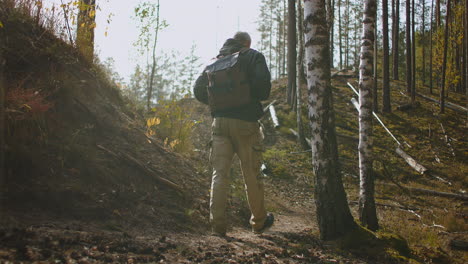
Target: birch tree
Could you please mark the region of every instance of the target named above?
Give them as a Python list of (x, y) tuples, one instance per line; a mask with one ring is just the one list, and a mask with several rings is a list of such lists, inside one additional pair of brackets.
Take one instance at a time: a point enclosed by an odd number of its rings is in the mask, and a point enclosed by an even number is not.
[(359, 77), (359, 99), (360, 103), (359, 116), (359, 158), (360, 180), (359, 213), (361, 223), (366, 227), (374, 231), (378, 229), (378, 222), (376, 214), (374, 195), (374, 178), (372, 165), (373, 161), (372, 156), (372, 94), (373, 80), (372, 76), (373, 56), (373, 48), (375, 36), (374, 34), (376, 5), (376, 0), (367, 0), (364, 2), (363, 23), (363, 27), (360, 56)]
[(308, 116), (310, 121), (311, 131), (312, 163), (315, 176), (315, 193), (316, 213), (321, 239), (330, 240), (340, 237), (356, 227), (355, 223), (349, 209), (339, 167), (334, 115), (330, 79), (329, 35), (326, 17), (325, 0), (304, 0), (304, 10), (305, 58), (307, 66), (308, 104)]

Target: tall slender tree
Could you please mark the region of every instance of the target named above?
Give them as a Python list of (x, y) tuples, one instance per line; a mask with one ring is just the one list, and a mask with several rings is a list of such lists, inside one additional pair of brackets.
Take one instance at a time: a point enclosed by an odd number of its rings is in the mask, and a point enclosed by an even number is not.
[(431, 0), (431, 9), (430, 28), (430, 56), (429, 61), (430, 59), (429, 68), (429, 90), (430, 94), (433, 94), (433, 50), (433, 32), (434, 32), (433, 28), (434, 22), (433, 23), (434, 4), (434, 0)]
[[(383, 62), (382, 69), (383, 67), (382, 82), (383, 80), (382, 89), (382, 94), (383, 98), (382, 111), (385, 112), (391, 112), (390, 97), (390, 92), (389, 69), (389, 50), (388, 27), (388, 0), (382, 0), (382, 18), (383, 50)], [(376, 57), (375, 60), (376, 62)]]
[(303, 75), (304, 65), (304, 46), (303, 23), (303, 14), (302, 1), (297, 1), (297, 11), (298, 15), (297, 24), (298, 38), (299, 38), (298, 42), (298, 46), (299, 52), (297, 63), (297, 72), (298, 70), (297, 79), (296, 96), (297, 100), (296, 107), (296, 115), (298, 135), (298, 144), (304, 149), (308, 149), (309, 147), (305, 138), (304, 131), (304, 127), (302, 119), (302, 87), (305, 82), (303, 76), (301, 76), (301, 71)]
[[(374, 112), (378, 112), (378, 62), (376, 58), (378, 57), (378, 43), (377, 38), (374, 39), (373, 48), (373, 57), (375, 58), (373, 61), (373, 84), (372, 97), (373, 101), (372, 106)], [(377, 12), (375, 12), (375, 16), (374, 21), (375, 21), (374, 32), (374, 36), (377, 36), (377, 20), (378, 22), (377, 16)], [(376, 3), (376, 11), (377, 9), (377, 1)]]
[(80, 0), (78, 3), (78, 8), (77, 27), (76, 44), (78, 49), (87, 60), (93, 61), (94, 53), (94, 30), (96, 26), (95, 20), (96, 10), (96, 0)]
[(288, 0), (288, 27), (287, 31), (288, 35), (288, 64), (287, 62), (288, 78), (287, 100), (290, 106), (295, 105), (294, 101), (295, 99), (296, 87), (296, 59), (297, 55), (296, 50), (296, 19), (295, 4), (295, 0)]
[(398, 0), (392, 0), (392, 41), (393, 71), (393, 79), (395, 80), (399, 80), (399, 43), (400, 29), (399, 31), (400, 23), (399, 19), (400, 15), (400, 11), (399, 7), (400, 5), (400, 1)]
[(445, 108), (445, 83), (447, 59), (448, 44), (449, 30), (449, 23), (451, 12), (450, 8), (451, 10), (450, 0), (447, 0), (447, 11), (445, 23), (444, 42), (443, 56), (442, 75), (440, 93), (440, 97), (439, 101), (440, 105), (440, 112), (444, 114)]
[(361, 223), (368, 228), (374, 231), (378, 229), (378, 223), (375, 204), (374, 193), (374, 183), (372, 151), (372, 78), (373, 52), (372, 50), (375, 37), (374, 32), (375, 22), (376, 4), (376, 0), (364, 0), (363, 26), (359, 72), (359, 100), (360, 104), (359, 115), (359, 158), (360, 180), (359, 213)]
[(426, 65), (425, 59), (426, 61), (425, 50), (426, 43), (425, 34), (425, 8), (426, 10), (425, 4), (425, 0), (421, 0), (422, 9), (421, 20), (421, 38), (420, 43), (422, 51), (422, 75), (421, 79), (422, 83), (423, 88), (424, 87), (426, 80), (426, 72), (425, 63)]
[(415, 27), (415, 0), (412, 0), (412, 10), (411, 15), (412, 19), (411, 26), (411, 65), (412, 69), (411, 71), (412, 75), (411, 82), (411, 101), (412, 105), (415, 101), (416, 89), (416, 48)]
[(353, 229), (356, 225), (348, 207), (347, 200), (341, 177), (338, 161), (338, 156), (332, 95), (330, 80), (329, 34), (326, 21), (325, 0), (304, 0), (305, 30), (305, 56), (308, 72), (307, 76), (309, 116), (311, 129), (312, 164), (315, 177), (315, 199), (318, 224), (321, 239), (328, 240), (338, 238)]
[(412, 0), (406, 0), (406, 77), (407, 93), (409, 94), (411, 93), (412, 81), (412, 57), (411, 34), (411, 7), (410, 2)]
[(338, 29), (339, 47), (339, 68), (340, 70), (343, 69), (343, 56), (342, 51), (343, 53), (342, 40), (342, 29), (341, 10), (341, 4), (342, 0), (338, 0)]

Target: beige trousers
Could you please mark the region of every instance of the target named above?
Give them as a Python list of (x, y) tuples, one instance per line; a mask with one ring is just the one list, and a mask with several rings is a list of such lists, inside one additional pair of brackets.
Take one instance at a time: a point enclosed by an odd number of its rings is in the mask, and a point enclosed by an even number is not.
[(266, 218), (266, 212), (264, 204), (264, 188), (260, 171), (263, 147), (262, 142), (264, 137), (258, 122), (251, 122), (235, 119), (221, 117), (215, 118), (212, 124), (212, 146), (210, 158), (213, 168), (210, 204), (210, 220), (213, 232), (225, 233), (227, 225), (226, 216), (226, 208), (229, 185), (229, 173), (233, 158), (235, 153), (239, 157), (245, 184), (247, 197), (251, 213), (250, 223), (253, 230), (258, 230), (262, 228)]

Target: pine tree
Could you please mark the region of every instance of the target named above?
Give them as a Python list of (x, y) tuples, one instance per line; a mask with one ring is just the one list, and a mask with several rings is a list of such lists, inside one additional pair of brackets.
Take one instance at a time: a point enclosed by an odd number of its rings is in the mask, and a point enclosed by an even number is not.
[(382, 78), (383, 82), (382, 87), (382, 95), (383, 99), (382, 104), (382, 112), (391, 112), (390, 90), (389, 69), (389, 51), (388, 28), (388, 0), (382, 0), (382, 18), (383, 40), (383, 73)]
[(294, 103), (295, 99), (296, 87), (296, 59), (297, 55), (296, 50), (296, 19), (295, 4), (295, 0), (288, 0), (288, 65), (288, 82), (287, 97), (287, 101), (291, 107)]

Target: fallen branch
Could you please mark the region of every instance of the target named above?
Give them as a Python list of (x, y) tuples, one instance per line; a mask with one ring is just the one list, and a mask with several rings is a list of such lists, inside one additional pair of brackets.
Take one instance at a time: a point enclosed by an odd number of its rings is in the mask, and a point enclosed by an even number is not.
[(273, 104), (269, 106), (269, 111), (272, 119), (273, 125), (274, 123), (274, 128), (278, 128), (280, 126), (276, 113), (275, 109), (273, 105)]
[[(391, 132), (385, 125), (381, 119), (378, 116), (375, 112), (372, 112), (374, 116), (385, 130), (394, 140), (400, 147), (401, 144)], [(355, 107), (358, 112), (359, 112), (359, 104), (355, 98), (352, 98), (351, 101)], [(353, 92), (354, 90), (357, 94), (357, 92), (352, 85), (348, 83), (349, 86), (353, 88)]]
[(409, 165), (414, 169), (421, 174), (423, 174), (427, 172), (429, 170), (420, 164), (409, 155), (405, 152), (399, 147), (397, 147), (395, 151), (398, 155), (404, 159), (407, 163)]
[[(375, 205), (392, 208), (399, 209), (412, 212), (413, 213), (417, 210), (421, 210), (418, 208), (412, 207), (408, 207), (399, 205), (395, 205), (379, 203), (376, 202)], [(359, 202), (357, 201), (350, 201), (347, 203), (352, 204), (359, 204)]]
[[(465, 113), (468, 111), (467, 108), (449, 102), (445, 102), (445, 106), (450, 109), (461, 113)], [(440, 104), (440, 102), (436, 99), (434, 99), (430, 97), (417, 93), (415, 94), (420, 97), (429, 101), (436, 102), (434, 103)]]
[(126, 153), (116, 153), (100, 145), (97, 145), (98, 148), (117, 158), (119, 158), (125, 161), (130, 164), (135, 166), (145, 173), (146, 174), (150, 176), (160, 183), (166, 186), (176, 190), (183, 194), (184, 193), (181, 187), (171, 181), (156, 175), (156, 174), (152, 168), (149, 168), (133, 157)]
[[(453, 193), (443, 192), (432, 190), (419, 188), (411, 187), (404, 187), (408, 190), (413, 193), (416, 193), (430, 195), (442, 197), (451, 198), (466, 201), (468, 201), (468, 195), (458, 194)], [(397, 185), (388, 183), (378, 183), (383, 185), (390, 186), (398, 187)]]

